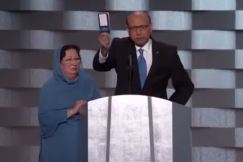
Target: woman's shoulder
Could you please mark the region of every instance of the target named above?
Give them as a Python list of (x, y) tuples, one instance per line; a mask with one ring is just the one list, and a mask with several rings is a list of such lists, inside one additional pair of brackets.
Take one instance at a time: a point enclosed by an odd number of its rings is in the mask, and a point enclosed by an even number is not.
[(54, 77), (52, 77), (48, 79), (43, 85), (41, 89), (41, 91), (50, 91), (55, 87), (57, 86), (57, 82), (55, 81)]
[(93, 76), (92, 76), (88, 73), (83, 70), (80, 70), (79, 74), (79, 78), (81, 82), (92, 83), (96, 82), (95, 81)]

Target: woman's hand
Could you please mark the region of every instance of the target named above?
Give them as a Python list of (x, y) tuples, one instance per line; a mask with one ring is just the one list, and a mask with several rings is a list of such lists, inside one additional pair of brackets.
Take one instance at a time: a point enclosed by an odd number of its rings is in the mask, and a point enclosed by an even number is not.
[(69, 118), (77, 114), (82, 114), (86, 112), (86, 106), (84, 106), (88, 103), (87, 102), (86, 100), (77, 100), (72, 108), (67, 110), (67, 117)]

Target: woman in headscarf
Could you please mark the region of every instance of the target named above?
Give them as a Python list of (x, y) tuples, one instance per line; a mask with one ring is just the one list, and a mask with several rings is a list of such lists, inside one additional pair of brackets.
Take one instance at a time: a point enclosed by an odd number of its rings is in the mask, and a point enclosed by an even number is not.
[(41, 135), (40, 162), (87, 162), (87, 115), (85, 115), (86, 102), (100, 97), (95, 81), (81, 69), (80, 71), (81, 58), (79, 54), (80, 48), (75, 45), (66, 45), (56, 51), (54, 56), (53, 71), (53, 75), (44, 85), (41, 91), (39, 100), (38, 113)]

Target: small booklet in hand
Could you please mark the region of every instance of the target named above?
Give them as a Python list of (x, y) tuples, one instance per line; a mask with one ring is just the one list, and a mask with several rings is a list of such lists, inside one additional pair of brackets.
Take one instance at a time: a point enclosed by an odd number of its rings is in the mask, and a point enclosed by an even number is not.
[(100, 32), (105, 32), (110, 33), (110, 26), (109, 13), (107, 12), (101, 12), (103, 13), (98, 13), (99, 26)]

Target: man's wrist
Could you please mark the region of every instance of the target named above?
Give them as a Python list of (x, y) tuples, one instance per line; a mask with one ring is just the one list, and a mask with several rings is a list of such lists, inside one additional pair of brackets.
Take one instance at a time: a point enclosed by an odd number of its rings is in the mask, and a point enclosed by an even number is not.
[(100, 51), (103, 57), (106, 57), (108, 53), (109, 48), (101, 47), (101, 50)]

